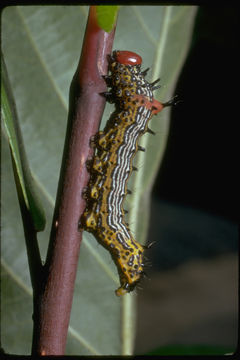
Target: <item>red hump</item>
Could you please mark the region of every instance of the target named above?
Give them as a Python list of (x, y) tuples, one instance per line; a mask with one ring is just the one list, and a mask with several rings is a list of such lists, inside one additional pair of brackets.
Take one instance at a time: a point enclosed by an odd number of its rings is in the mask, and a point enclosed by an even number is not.
[(117, 51), (114, 53), (116, 61), (120, 63), (120, 64), (127, 65), (141, 65), (142, 63), (142, 57), (137, 54), (133, 52), (129, 51)]

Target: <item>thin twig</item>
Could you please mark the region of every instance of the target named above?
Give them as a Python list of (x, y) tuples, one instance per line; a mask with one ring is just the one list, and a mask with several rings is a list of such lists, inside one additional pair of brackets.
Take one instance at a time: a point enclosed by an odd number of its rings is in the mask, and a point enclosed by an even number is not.
[(106, 33), (98, 27), (96, 17), (96, 9), (92, 6), (90, 11), (80, 61), (72, 82), (70, 92), (70, 105), (67, 131), (57, 197), (45, 270), (46, 279), (42, 291), (35, 303), (34, 331), (32, 353), (40, 355), (60, 355), (64, 354), (70, 315), (81, 240), (81, 234), (78, 230), (78, 224), (79, 218), (85, 207), (85, 202), (82, 197), (82, 190), (87, 183), (89, 175), (86, 169), (85, 163), (92, 150), (88, 147), (90, 138), (98, 129), (106, 100), (98, 94), (107, 90), (102, 75), (107, 74), (107, 55), (111, 53), (114, 34), (114, 30), (110, 33)]

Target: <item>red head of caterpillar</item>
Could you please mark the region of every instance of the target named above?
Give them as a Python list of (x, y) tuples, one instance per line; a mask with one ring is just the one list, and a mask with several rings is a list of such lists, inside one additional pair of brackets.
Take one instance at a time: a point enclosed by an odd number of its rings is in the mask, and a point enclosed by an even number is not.
[(154, 86), (158, 80), (150, 84), (145, 78), (147, 70), (141, 71), (142, 57), (130, 51), (114, 51), (109, 58), (109, 74), (104, 77), (108, 86), (112, 89), (104, 94), (110, 102), (115, 103), (116, 109), (108, 121), (103, 131), (99, 131), (90, 142), (94, 144), (95, 152), (93, 158), (88, 167), (90, 174), (90, 179), (84, 193), (87, 205), (79, 223), (80, 229), (93, 233), (99, 243), (109, 251), (117, 267), (120, 279), (120, 286), (116, 291), (117, 296), (123, 295), (133, 290), (144, 273), (144, 247), (134, 239), (124, 217), (123, 201), (127, 193), (127, 182), (134, 168), (133, 159), (137, 151), (142, 148), (138, 145), (140, 137), (146, 132), (152, 132), (148, 127), (149, 120), (166, 106), (171, 105), (173, 101), (163, 104), (153, 98), (153, 91), (160, 86)]
[(133, 52), (127, 51), (116, 51), (115, 50), (114, 55), (116, 62), (117, 62), (124, 65), (130, 65), (132, 66), (137, 65), (141, 65), (142, 63), (142, 57), (137, 54)]

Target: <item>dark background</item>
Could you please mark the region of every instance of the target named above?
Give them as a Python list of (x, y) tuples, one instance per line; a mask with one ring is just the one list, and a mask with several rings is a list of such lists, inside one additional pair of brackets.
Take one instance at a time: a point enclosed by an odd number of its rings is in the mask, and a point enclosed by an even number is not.
[[(156, 348), (167, 346), (173, 348), (177, 345), (190, 346), (203, 345), (220, 347), (227, 346), (231, 351), (236, 350), (238, 325), (238, 226), (238, 182), (239, 154), (238, 148), (239, 130), (239, 11), (237, 7), (215, 6), (200, 6), (196, 19), (191, 47), (178, 82), (175, 93), (182, 101), (172, 109), (169, 139), (163, 162), (154, 186), (152, 199), (151, 218), (147, 242), (157, 241), (145, 254), (153, 265), (145, 270), (151, 279), (143, 281), (142, 290), (138, 290), (138, 318), (135, 354), (144, 354)], [(230, 351), (222, 350), (222, 354)]]
[(167, 151), (154, 188), (154, 195), (168, 200), (175, 201), (196, 207), (225, 217), (232, 220), (237, 220), (237, 183), (239, 158), (237, 153), (236, 136), (239, 123), (239, 104), (240, 100), (239, 93), (239, 12), (237, 8), (215, 6), (213, 7), (200, 7), (196, 20), (190, 52), (183, 69), (175, 92), (182, 101), (179, 105), (172, 109), (171, 127)]
[(239, 10), (234, 7), (199, 7), (196, 19), (190, 51), (179, 79), (175, 93), (181, 101), (178, 105), (172, 108), (170, 131), (166, 152), (153, 189), (152, 220), (150, 226), (149, 241), (157, 240), (156, 252), (152, 252), (152, 258), (157, 268), (169, 268), (192, 257), (204, 257), (237, 250), (238, 192), (239, 187), (238, 176), (239, 153), (237, 144), (239, 131), (239, 64)]

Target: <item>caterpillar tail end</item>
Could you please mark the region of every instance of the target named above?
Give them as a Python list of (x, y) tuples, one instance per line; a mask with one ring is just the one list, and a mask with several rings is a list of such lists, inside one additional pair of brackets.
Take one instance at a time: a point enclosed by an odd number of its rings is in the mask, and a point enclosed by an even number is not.
[(115, 291), (116, 296), (117, 296), (119, 297), (124, 295), (129, 292), (121, 286), (122, 287), (120, 287), (116, 290)]
[(137, 282), (135, 282), (131, 284), (127, 283), (129, 282), (124, 282), (116, 291), (115, 289), (115, 293), (118, 297), (121, 296), (126, 295), (124, 294), (129, 293), (134, 290), (136, 283)]

